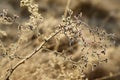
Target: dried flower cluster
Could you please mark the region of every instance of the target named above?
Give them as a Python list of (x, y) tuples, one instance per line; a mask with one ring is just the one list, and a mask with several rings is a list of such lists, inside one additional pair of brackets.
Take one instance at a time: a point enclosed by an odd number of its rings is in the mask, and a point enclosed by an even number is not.
[[(17, 56), (17, 50), (18, 50), (21, 43), (29, 41), (31, 36), (36, 35), (37, 37), (41, 36), (39, 31), (39, 27), (41, 24), (43, 20), (43, 18), (39, 12), (38, 11), (38, 5), (34, 3), (34, 0), (21, 0), (20, 5), (22, 7), (27, 7), (30, 14), (29, 20), (21, 24), (19, 24), (18, 28), (19, 38), (17, 42), (15, 43), (10, 44), (9, 48), (5, 48), (1, 40), (0, 41), (0, 47), (1, 51), (0, 53), (4, 53), (5, 54), (0, 54), (0, 56), (7, 56), (12, 60), (15, 58), (17, 58), (21, 60), (19, 61), (7, 71), (7, 74), (5, 80), (9, 80), (10, 78), (10, 77), (16, 69), (18, 67), (26, 61), (28, 60), (34, 55), (40, 51), (49, 51), (54, 54), (50, 54), (51, 59), (49, 59), (48, 64), (54, 71), (55, 72), (59, 71), (59, 74), (57, 74), (57, 80), (64, 80), (62, 79), (71, 80), (82, 80), (87, 79), (85, 75), (85, 70), (90, 66), (94, 71), (94, 68), (100, 65), (104, 62), (108, 62), (108, 60), (109, 59), (105, 58), (106, 52), (106, 50), (109, 45), (106, 41), (108, 38), (107, 39), (108, 34), (103, 30), (99, 28), (92, 28), (85, 23), (81, 20), (82, 14), (81, 12), (78, 16), (73, 16), (73, 11), (69, 9), (67, 11), (67, 15), (66, 17), (64, 16), (61, 23), (58, 25), (56, 31), (50, 35), (49, 36), (48, 38), (44, 39), (42, 39), (43, 41), (34, 51), (30, 53), (23, 58), (22, 58), (19, 56)], [(69, 53), (69, 51), (67, 50), (63, 50), (60, 52), (48, 49), (47, 48), (46, 46), (49, 41), (54, 37), (61, 38), (56, 35), (62, 36), (60, 35), (64, 35), (67, 39), (69, 43), (70, 44), (68, 44), (70, 49), (73, 50), (74, 45), (77, 45), (77, 48), (80, 49), (79, 52), (72, 53), (74, 54), (78, 54), (75, 56)], [(16, 17), (7, 17), (7, 11), (5, 10), (4, 9), (2, 14), (0, 14), (0, 23), (4, 23), (9, 24), (13, 23), (15, 21)], [(0, 34), (5, 35), (7, 35), (2, 31), (0, 29)], [(44, 71), (42, 70), (44, 66), (41, 66), (40, 69), (41, 73)], [(73, 69), (72, 70), (72, 71), (69, 70)], [(54, 42), (56, 41), (55, 39)]]
[[(62, 62), (65, 62), (61, 64), (60, 65), (58, 61), (57, 64), (57, 65), (61, 66), (62, 64), (66, 63), (66, 65), (64, 65), (64, 68), (67, 67), (67, 64), (72, 64), (71, 65), (71, 69), (73, 68), (78, 70), (80, 74), (84, 74), (85, 71), (90, 65), (93, 71), (97, 66), (101, 65), (101, 63), (106, 62), (108, 62), (108, 59), (104, 57), (103, 59), (103, 56), (106, 55), (106, 49), (111, 45), (104, 41), (108, 40), (107, 35), (108, 35), (103, 29), (97, 28), (92, 28), (85, 23), (81, 20), (82, 13), (81, 12), (78, 16), (74, 16), (74, 18), (72, 18), (72, 14), (73, 14), (72, 10), (69, 9), (68, 12), (68, 16), (65, 18), (64, 16), (62, 22), (58, 27), (61, 31), (61, 34), (64, 34), (67, 39), (68, 39), (70, 47), (74, 47), (72, 46), (77, 43), (79, 45), (79, 49), (81, 49), (81, 52), (77, 53), (80, 55), (77, 55), (78, 60), (76, 62), (75, 57), (74, 59), (72, 55), (67, 55), (66, 53), (68, 52), (65, 50), (64, 50), (60, 53), (55, 51), (55, 53), (59, 56), (63, 57), (64, 61)], [(64, 74), (64, 77), (68, 75), (66, 74)], [(78, 77), (80, 77), (80, 75), (75, 75)], [(56, 63), (52, 62), (55, 64), (56, 66)], [(65, 73), (68, 71), (63, 72)], [(73, 78), (68, 77), (71, 79)], [(82, 77), (85, 78), (85, 77), (86, 76)], [(69, 54), (69, 52), (67, 53)], [(56, 62), (56, 59), (55, 60)]]
[(12, 24), (14, 21), (15, 23), (15, 20), (19, 17), (17, 15), (13, 15), (11, 18), (8, 14), (8, 11), (5, 9), (2, 10), (4, 11), (0, 13), (0, 23), (3, 24)]
[(39, 12), (38, 14), (38, 5), (36, 4), (34, 4), (33, 0), (21, 0), (20, 5), (21, 7), (25, 7), (24, 6), (28, 8), (28, 10), (30, 13), (31, 14), (30, 17), (29, 21), (26, 22), (19, 26), (20, 34), (20, 39), (24, 41), (25, 38), (25, 41), (29, 39), (26, 38), (30, 35), (33, 35), (30, 33), (34, 33), (37, 37), (38, 36), (40, 35), (39, 30), (39, 26), (43, 20), (43, 18)]

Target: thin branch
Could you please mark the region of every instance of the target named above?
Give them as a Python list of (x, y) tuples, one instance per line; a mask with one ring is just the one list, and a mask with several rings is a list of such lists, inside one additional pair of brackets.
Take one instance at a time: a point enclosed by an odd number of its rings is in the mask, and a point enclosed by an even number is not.
[(107, 76), (100, 78), (94, 80), (116, 80), (120, 79), (120, 72), (115, 74), (114, 74), (110, 76)]
[(10, 80), (10, 77), (16, 69), (17, 68), (27, 60), (29, 59), (34, 55), (41, 50), (46, 43), (60, 32), (62, 30), (60, 30), (58, 31), (50, 36), (50, 37), (44, 40), (39, 47), (35, 49), (32, 53), (28, 54), (25, 58), (20, 61), (14, 66), (10, 69), (8, 71), (6, 75), (5, 80)]
[(67, 0), (67, 4), (64, 12), (64, 16), (66, 19), (67, 15), (67, 12), (69, 8), (71, 0)]

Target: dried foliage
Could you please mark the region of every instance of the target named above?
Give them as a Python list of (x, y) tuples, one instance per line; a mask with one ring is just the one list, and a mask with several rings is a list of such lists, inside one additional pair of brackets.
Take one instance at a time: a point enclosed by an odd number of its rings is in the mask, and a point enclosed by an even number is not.
[[(5, 76), (5, 80), (9, 80), (17, 69), (19, 67), (24, 63), (32, 58), (37, 53), (48, 53), (45, 55), (50, 57), (46, 60), (48, 58), (46, 57), (43, 58), (47, 61), (47, 64), (45, 65), (41, 63), (39, 67), (40, 68), (37, 68), (33, 75), (38, 75), (36, 74), (43, 75), (39, 77), (41, 78), (36, 78), (35, 80), (62, 80), (87, 80), (86, 71), (90, 66), (92, 71), (93, 70), (98, 66), (105, 62), (107, 64), (108, 60), (106, 56), (107, 52), (107, 49), (110, 45), (109, 38), (111, 38), (111, 34), (106, 33), (103, 29), (92, 27), (94, 28), (92, 28), (84, 22), (82, 20), (82, 13), (76, 16), (73, 15), (73, 11), (67, 7), (67, 8), (63, 17), (60, 23), (55, 26), (53, 31), (51, 27), (50, 29), (54, 32), (48, 35), (44, 34), (44, 32), (40, 32), (40, 31), (44, 26), (41, 27), (42, 23), (44, 23), (43, 18), (39, 12), (38, 11), (38, 5), (34, 3), (34, 0), (21, 0), (20, 5), (22, 7), (27, 7), (28, 10), (30, 14), (29, 19), (29, 20), (22, 23), (17, 23), (18, 24), (18, 33), (18, 38), (16, 42), (9, 45), (9, 47), (6, 47), (2, 41), (0, 39), (0, 57), (2, 57), (2, 59), (7, 58), (12, 62), (12, 61), (17, 59), (16, 63), (12, 64), (12, 68), (11, 66), (6, 72), (6, 75), (4, 75), (0, 76), (0, 79), (3, 79)], [(34, 35), (36, 40), (41, 41), (37, 47), (37, 49), (35, 46), (33, 51), (25, 51), (29, 52), (28, 54), (21, 57), (21, 56), (17, 54), (19, 50), (22, 55), (22, 52), (24, 44), (28, 44), (32, 41), (31, 39)], [(2, 10), (4, 11), (0, 14), (0, 23), (10, 25), (16, 23), (17, 19), (18, 16), (9, 17), (6, 10)], [(61, 42), (62, 38), (66, 44), (67, 42), (67, 47), (63, 48), (59, 51), (59, 46), (63, 43)], [(7, 36), (7, 32), (0, 30), (0, 38), (2, 38), (2, 36)], [(55, 76), (48, 76), (47, 78), (48, 73), (43, 72), (49, 70), (50, 74), (52, 74)], [(55, 44), (53, 50), (49, 47), (53, 44)], [(78, 52), (73, 51), (75, 50), (76, 45), (79, 50)], [(44, 68), (46, 65), (48, 69)]]

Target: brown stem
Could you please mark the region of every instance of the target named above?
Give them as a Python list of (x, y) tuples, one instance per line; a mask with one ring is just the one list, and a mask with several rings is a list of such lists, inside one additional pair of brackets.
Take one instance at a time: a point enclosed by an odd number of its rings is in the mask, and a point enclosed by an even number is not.
[(120, 78), (120, 73), (115, 73), (117, 74), (114, 74), (110, 76), (111, 75), (103, 77), (102, 78), (94, 79), (97, 80), (119, 80)]
[(50, 36), (50, 37), (43, 41), (39, 47), (35, 49), (32, 53), (28, 54), (25, 58), (20, 61), (14, 66), (10, 69), (8, 71), (6, 75), (5, 80), (11, 80), (9, 79), (11, 75), (12, 75), (16, 68), (17, 68), (27, 60), (29, 59), (39, 51), (40, 51), (45, 44), (52, 38), (58, 34), (61, 30), (60, 30), (58, 31)]
[(67, 12), (69, 8), (71, 0), (68, 0), (67, 3), (64, 14), (65, 19), (67, 16)]

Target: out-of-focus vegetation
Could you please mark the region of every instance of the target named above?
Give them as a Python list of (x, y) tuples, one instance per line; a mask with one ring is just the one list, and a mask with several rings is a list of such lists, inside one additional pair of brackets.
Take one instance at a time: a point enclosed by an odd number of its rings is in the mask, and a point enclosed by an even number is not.
[[(29, 16), (32, 14), (35, 15), (37, 13), (30, 13), (27, 8), (26, 6), (22, 7), (20, 7), (20, 1), (18, 0), (0, 0), (0, 13), (4, 12), (8, 16), (6, 17), (11, 17), (3, 21), (0, 17), (0, 72), (0, 80), (2, 80), (5, 75), (7, 70), (11, 68), (28, 54), (30, 53), (42, 43), (43, 39), (47, 38), (52, 32), (56, 30), (56, 25), (57, 27), (60, 23), (64, 14), (65, 8), (66, 8), (67, 0), (34, 0), (35, 3), (38, 4), (38, 12), (42, 15), (38, 15), (36, 18), (36, 23), (34, 23), (39, 25), (39, 28), (29, 26), (30, 29), (33, 29), (33, 31), (23, 32), (22, 41), (17, 38), (21, 36), (19, 29), (18, 29), (20, 25), (21, 26), (29, 25), (27, 21), (31, 23), (32, 23), (32, 19), (30, 22)], [(82, 15), (81, 20), (88, 24), (90, 29), (94, 29), (95, 28), (99, 29), (101, 28), (108, 33), (112, 35), (109, 36), (115, 36), (109, 41), (104, 41), (105, 44), (112, 44), (112, 46), (111, 47), (107, 47), (106, 51), (106, 55), (101, 57), (101, 59), (108, 59), (108, 62), (106, 63), (103, 62), (101, 65), (99, 65), (92, 70), (90, 65), (84, 70), (86, 78), (88, 78), (88, 80), (119, 80), (120, 78), (120, 58), (119, 60), (120, 54), (120, 4), (120, 0), (71, 0), (71, 3), (69, 7), (73, 12), (73, 15), (77, 15), (82, 12)], [(69, 60), (64, 60), (64, 55), (62, 55), (63, 57), (56, 56), (55, 54), (61, 54), (57, 52), (62, 52), (66, 53), (67, 56), (72, 56), (72, 57), (75, 61), (79, 61), (81, 53), (82, 48), (81, 45), (83, 43), (76, 44), (72, 45), (72, 49), (69, 45), (69, 41), (62, 35), (58, 36), (54, 38), (49, 41), (47, 46), (42, 46), (46, 48), (44, 49), (27, 61), (22, 65), (15, 70), (11, 77), (12, 80), (81, 80), (80, 76), (82, 76), (77, 69), (72, 69), (71, 66), (72, 61), (69, 64)], [(92, 39), (93, 41), (93, 37), (85, 30), (83, 34), (84, 35), (88, 35), (84, 38), (89, 41), (88, 42)], [(89, 57), (90, 61), (90, 62), (94, 62), (96, 64), (98, 63), (97, 60), (92, 57)], [(37, 18), (42, 18), (42, 16), (45, 17), (38, 22)], [(83, 29), (87, 27), (83, 26), (82, 26)], [(97, 35), (94, 36), (98, 39)], [(6, 49), (8, 53), (5, 53)], [(93, 46), (96, 48), (96, 46), (92, 45)], [(4, 15), (0, 14), (0, 16)], [(99, 32), (97, 33), (101, 33), (103, 32)], [(99, 49), (96, 51), (100, 51)], [(87, 51), (87, 49), (84, 50)], [(27, 31), (27, 26), (26, 29)], [(45, 49), (48, 48), (47, 50)]]

